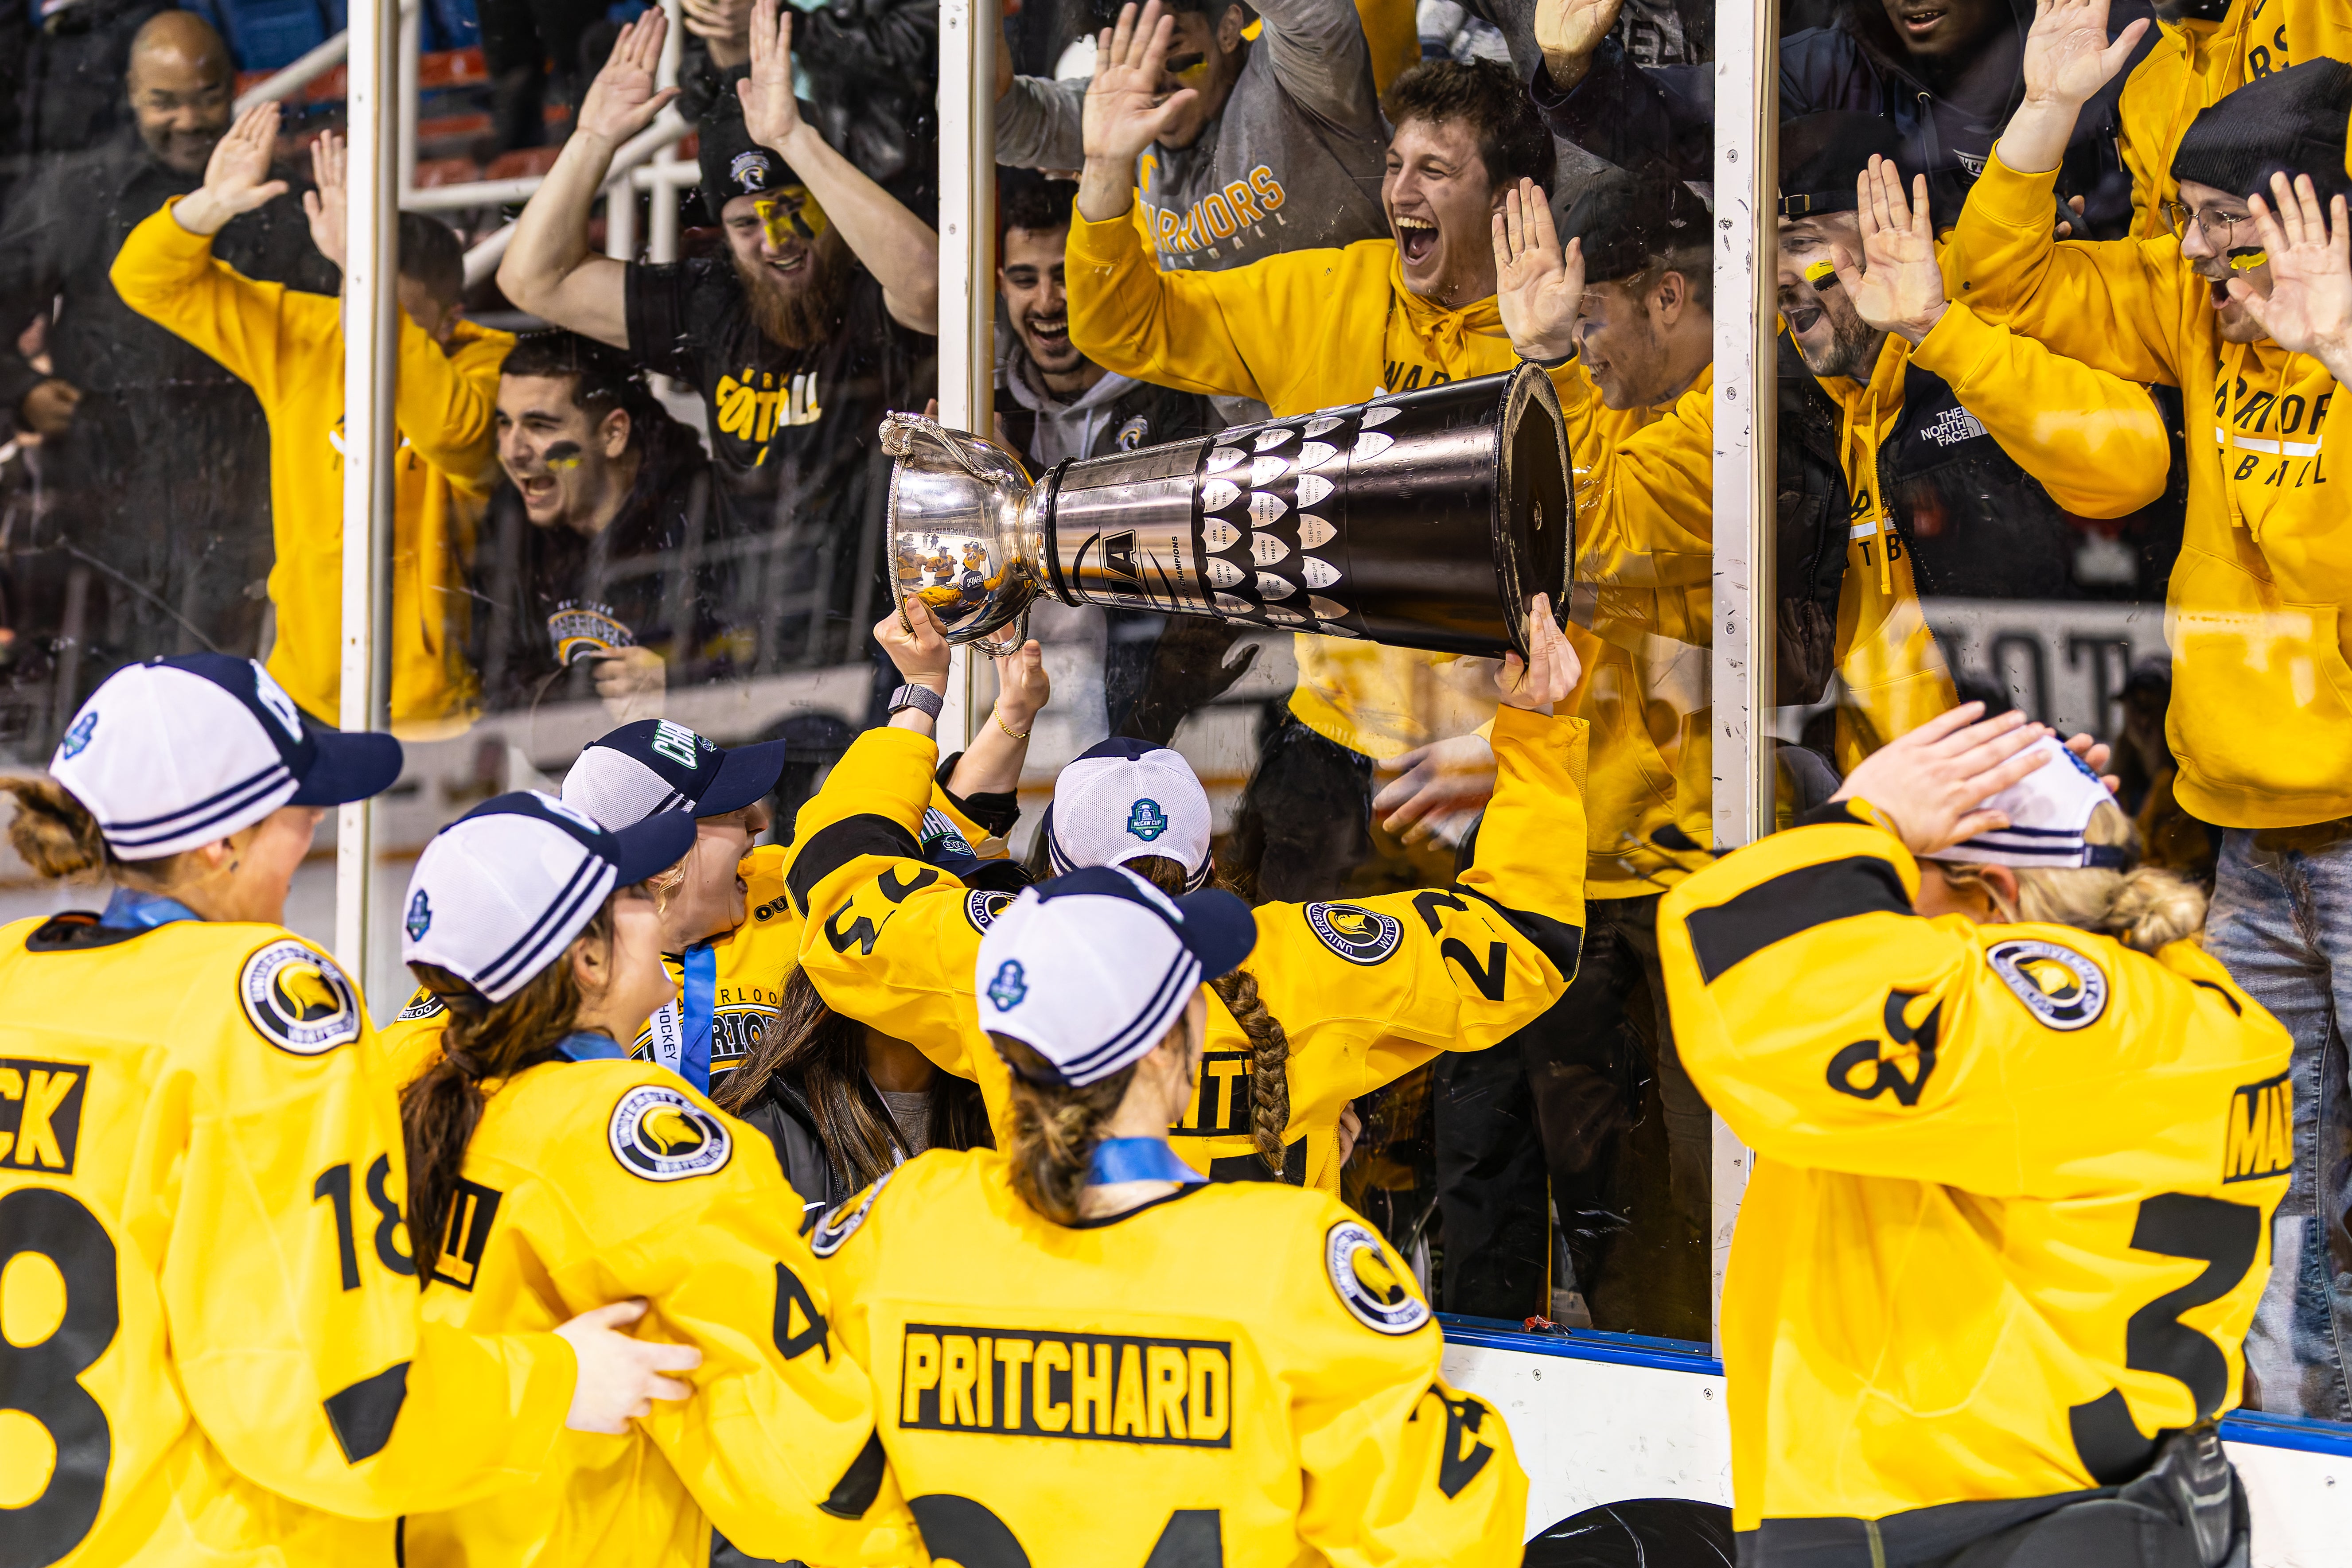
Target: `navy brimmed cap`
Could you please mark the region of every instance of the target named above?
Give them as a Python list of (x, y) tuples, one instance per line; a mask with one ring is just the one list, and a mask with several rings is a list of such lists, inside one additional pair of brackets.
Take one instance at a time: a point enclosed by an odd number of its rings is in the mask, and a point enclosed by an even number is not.
[(156, 658), (118, 670), (102, 683), (78, 711), (52, 757), (49, 772), (96, 819), (110, 850), (125, 861), (160, 858), (222, 839), (289, 805), (330, 806), (364, 799), (392, 785), (402, 768), (402, 747), (391, 735), (369, 732), (347, 733), (309, 727), (287, 692), (257, 662), (214, 652)]
[(1907, 198), (1916, 168), (1906, 154), (1906, 143), (1892, 121), (1885, 116), (1848, 110), (1824, 110), (1784, 121), (1779, 130), (1779, 216), (1791, 218), (1856, 210), (1856, 183), (1874, 153), (1896, 164)]
[(1042, 830), (1056, 873), (1089, 867), (1114, 866), (1150, 855), (1169, 858), (1185, 867), (1189, 887), (1199, 887), (1209, 872), (1212, 813), (1206, 793), (1191, 766), (1179, 752), (1139, 740), (1115, 737), (1099, 743), (1061, 770)]
[(1229, 890), (1207, 889), (1171, 900), (1131, 871), (1100, 866), (1036, 883), (997, 914), (982, 937), (975, 969), (976, 1003), (982, 1028), (1023, 1041), (1045, 1059), (1055, 1082), (1078, 1088), (1105, 1079), (1150, 1053), (1177, 1021), (1199, 985), (1229, 973), (1247, 957), (1257, 937), (1249, 906)]
[(919, 836), (924, 861), (955, 877), (969, 889), (1016, 893), (1030, 884), (1031, 879), (1022, 864), (1008, 858), (981, 857), (950, 817), (936, 807), (926, 807)]
[(681, 860), (696, 840), (692, 817), (668, 811), (617, 830), (607, 829), (552, 795), (527, 790), (493, 797), (440, 832), (424, 849), (410, 880), (404, 908), (402, 962), (433, 964), (462, 978), (493, 1004), (506, 1000), (561, 955), (615, 888), (640, 882)]
[(2087, 765), (2054, 738), (2044, 738), (2022, 753), (2044, 758), (2038, 770), (1985, 801), (1984, 808), (2004, 813), (2011, 826), (1979, 835), (1929, 857), (1935, 860), (2018, 867), (2128, 868), (2137, 858), (2126, 847), (2087, 844), (2084, 832), (2096, 808), (2114, 798)]
[(609, 829), (620, 829), (663, 813), (682, 811), (694, 817), (720, 816), (751, 805), (773, 791), (785, 762), (787, 742), (781, 740), (726, 749), (683, 725), (666, 720), (641, 720), (624, 725), (589, 744), (565, 777), (562, 800)]

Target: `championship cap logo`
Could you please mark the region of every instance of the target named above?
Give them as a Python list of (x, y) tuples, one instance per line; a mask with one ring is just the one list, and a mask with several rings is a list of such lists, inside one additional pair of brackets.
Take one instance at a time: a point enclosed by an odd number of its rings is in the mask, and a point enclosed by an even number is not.
[(679, 1092), (658, 1084), (644, 1084), (629, 1089), (616, 1104), (607, 1130), (612, 1152), (625, 1169), (648, 1181), (667, 1182), (713, 1173), (724, 1167), (731, 1155), (731, 1138), (722, 1123)]
[(2054, 1030), (2070, 1031), (2084, 1028), (2101, 1017), (2108, 998), (2108, 984), (2103, 971), (2084, 955), (2057, 943), (2028, 939), (1999, 942), (1987, 952), (1987, 960), (1997, 974), (2042, 1025)]
[(1007, 1012), (1019, 1005), (1027, 996), (1027, 987), (1023, 968), (1018, 960), (1007, 959), (999, 967), (988, 988), (988, 996), (998, 1012)]
[(1342, 1221), (1328, 1232), (1325, 1248), (1327, 1271), (1338, 1296), (1352, 1315), (1377, 1332), (1396, 1336), (1413, 1332), (1431, 1320), (1430, 1309), (1410, 1287), (1372, 1228), (1358, 1221)]
[(419, 887), (411, 900), (404, 921), (404, 928), (412, 942), (422, 941), (430, 927), (432, 913), (426, 891)]
[(1349, 904), (1318, 902), (1307, 905), (1305, 913), (1311, 929), (1328, 949), (1350, 963), (1368, 966), (1381, 963), (1397, 950), (1402, 935), (1402, 924), (1392, 916)]
[(360, 1012), (354, 990), (332, 962), (300, 942), (289, 940), (268, 943), (247, 959), (239, 973), (238, 989), (245, 1012), (255, 1028), (279, 1048), (304, 1058), (321, 1055), (358, 1038)]
[(89, 744), (100, 715), (93, 710), (86, 712), (73, 723), (63, 738), (60, 747), (60, 754), (67, 760), (78, 756)]
[(1146, 797), (1135, 801), (1127, 823), (1127, 832), (1147, 842), (1152, 842), (1168, 830), (1169, 819), (1156, 800)]

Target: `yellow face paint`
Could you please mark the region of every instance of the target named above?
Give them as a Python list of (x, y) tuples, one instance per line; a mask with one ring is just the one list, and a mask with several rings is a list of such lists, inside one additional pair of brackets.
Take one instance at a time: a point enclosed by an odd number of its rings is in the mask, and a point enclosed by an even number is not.
[(760, 197), (754, 205), (770, 243), (781, 248), (793, 241), (814, 241), (829, 227), (829, 220), (820, 204), (803, 185), (784, 186), (773, 195)]
[(2256, 249), (2232, 251), (2227, 258), (2230, 268), (2237, 271), (2249, 271), (2266, 265), (2268, 261), (2267, 251)]
[(1838, 285), (1833, 261), (1823, 259), (1811, 263), (1804, 268), (1803, 276), (1808, 284), (1818, 289)]
[(1204, 88), (1209, 78), (1209, 67), (1205, 51), (1169, 57), (1164, 67), (1166, 73), (1183, 87), (1197, 89)]

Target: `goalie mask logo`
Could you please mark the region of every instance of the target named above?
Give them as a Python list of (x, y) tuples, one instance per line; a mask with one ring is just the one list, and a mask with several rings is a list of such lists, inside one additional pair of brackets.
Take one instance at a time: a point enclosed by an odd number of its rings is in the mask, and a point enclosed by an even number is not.
[(1406, 1281), (1373, 1229), (1360, 1221), (1342, 1221), (1328, 1231), (1325, 1246), (1327, 1271), (1337, 1294), (1351, 1314), (1376, 1332), (1395, 1336), (1412, 1333), (1431, 1321), (1431, 1310)]
[(278, 1047), (296, 1056), (316, 1057), (359, 1038), (360, 1011), (355, 990), (332, 962), (300, 942), (288, 940), (269, 943), (248, 957), (240, 973), (237, 990), (247, 1016), (255, 1028)]
[(1305, 915), (1313, 931), (1328, 949), (1350, 963), (1370, 967), (1383, 962), (1398, 949), (1403, 930), (1394, 917), (1349, 904), (1317, 902), (1306, 906)]
[(620, 1163), (631, 1173), (649, 1181), (668, 1182), (713, 1173), (726, 1166), (731, 1155), (731, 1139), (724, 1125), (681, 1093), (658, 1084), (644, 1084), (627, 1090), (616, 1104), (608, 1126), (609, 1145)]
[(2032, 940), (2012, 940), (1997, 943), (1987, 952), (1987, 961), (2000, 978), (2042, 1025), (2056, 1031), (2074, 1031), (2090, 1026), (2102, 1016), (2110, 993), (2106, 977), (2094, 962), (2074, 950), (2053, 942)]

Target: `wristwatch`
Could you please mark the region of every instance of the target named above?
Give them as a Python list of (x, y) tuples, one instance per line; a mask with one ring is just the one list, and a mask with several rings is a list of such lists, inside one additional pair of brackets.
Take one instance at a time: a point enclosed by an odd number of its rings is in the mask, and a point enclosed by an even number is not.
[(895, 689), (889, 700), (887, 712), (892, 715), (905, 710), (915, 709), (934, 719), (938, 718), (944, 707), (943, 696), (919, 685), (909, 683), (901, 685)]

